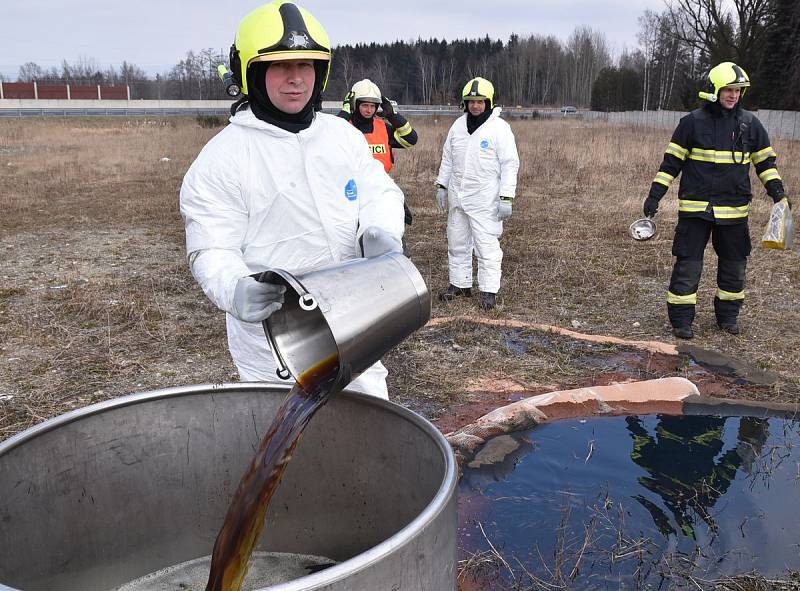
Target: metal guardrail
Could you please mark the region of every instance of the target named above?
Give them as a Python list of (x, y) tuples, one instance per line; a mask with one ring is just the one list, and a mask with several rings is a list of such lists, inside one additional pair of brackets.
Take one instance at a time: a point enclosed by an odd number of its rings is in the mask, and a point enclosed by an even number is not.
[[(21, 102), (0, 101), (0, 118), (95, 116), (150, 116), (155, 117), (212, 115), (228, 117), (230, 101), (195, 101), (200, 105), (192, 106), (192, 101), (110, 101), (95, 101), (91, 104), (87, 101), (78, 101), (85, 104), (75, 105), (75, 101), (62, 101), (48, 100), (39, 106), (39, 101), (30, 101)], [(398, 105), (398, 111), (410, 117), (433, 116), (458, 117), (463, 113), (458, 105)], [(539, 109), (512, 107), (503, 107), (503, 117), (511, 118), (562, 117), (560, 109)], [(338, 113), (341, 103), (334, 101), (325, 101), (323, 112), (334, 114)], [(164, 102), (173, 104), (164, 106)], [(147, 105), (141, 103), (152, 103)]]

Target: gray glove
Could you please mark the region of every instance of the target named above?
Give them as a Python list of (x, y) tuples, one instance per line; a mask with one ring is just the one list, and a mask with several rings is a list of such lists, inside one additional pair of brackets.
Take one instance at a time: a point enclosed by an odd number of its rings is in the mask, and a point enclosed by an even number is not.
[(436, 194), (437, 209), (441, 212), (445, 211), (447, 196), (447, 191), (444, 187), (438, 186)]
[(512, 213), (512, 199), (508, 197), (500, 197), (497, 214), (498, 221), (503, 221), (510, 217)]
[(238, 280), (235, 288), (233, 300), (233, 316), (245, 322), (259, 322), (266, 319), (273, 313), (281, 308), (284, 300), (285, 286), (268, 283), (260, 282), (249, 275)]
[(361, 238), (363, 254), (365, 258), (373, 258), (389, 252), (394, 252), (403, 253), (402, 245), (400, 241), (386, 231), (378, 227), (372, 226), (367, 228)]

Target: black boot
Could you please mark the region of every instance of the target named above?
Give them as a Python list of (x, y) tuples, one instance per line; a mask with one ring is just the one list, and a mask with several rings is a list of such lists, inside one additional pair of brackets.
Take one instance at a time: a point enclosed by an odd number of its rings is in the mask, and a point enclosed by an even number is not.
[(718, 322), (719, 328), (724, 331), (733, 335), (737, 335), (741, 332), (737, 320), (729, 320), (722, 322), (723, 321)]
[(678, 338), (683, 339), (692, 339), (694, 335), (691, 326), (677, 326), (673, 328), (673, 335)]
[(460, 296), (467, 297), (471, 297), (471, 288), (460, 288), (450, 284), (446, 290), (439, 293), (439, 297), (440, 301), (451, 301)]
[(487, 292), (482, 292), (481, 290), (478, 304), (481, 309), (486, 310), (490, 310), (496, 308), (496, 294)]

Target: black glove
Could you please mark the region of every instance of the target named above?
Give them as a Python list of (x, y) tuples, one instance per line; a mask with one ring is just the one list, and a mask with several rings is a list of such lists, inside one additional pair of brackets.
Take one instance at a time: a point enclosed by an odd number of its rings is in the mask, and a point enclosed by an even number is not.
[(772, 197), (774, 202), (776, 204), (782, 200), (782, 199), (786, 199), (790, 210), (792, 210), (792, 203), (790, 199), (789, 201), (789, 196), (785, 194), (784, 194), (777, 197)]
[(646, 217), (653, 217), (657, 213), (659, 200), (653, 197), (647, 197), (645, 201), (644, 200), (643, 212)]
[(384, 118), (389, 119), (394, 118), (395, 114), (393, 107), (390, 101), (387, 97), (383, 96), (381, 105), (382, 107)]

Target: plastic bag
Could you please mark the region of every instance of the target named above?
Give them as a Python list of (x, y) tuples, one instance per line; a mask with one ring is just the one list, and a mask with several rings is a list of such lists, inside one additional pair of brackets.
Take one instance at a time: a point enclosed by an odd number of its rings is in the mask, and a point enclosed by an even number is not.
[(793, 221), (787, 198), (783, 198), (772, 206), (769, 220), (762, 238), (762, 246), (769, 249), (777, 249), (790, 250), (793, 242)]

